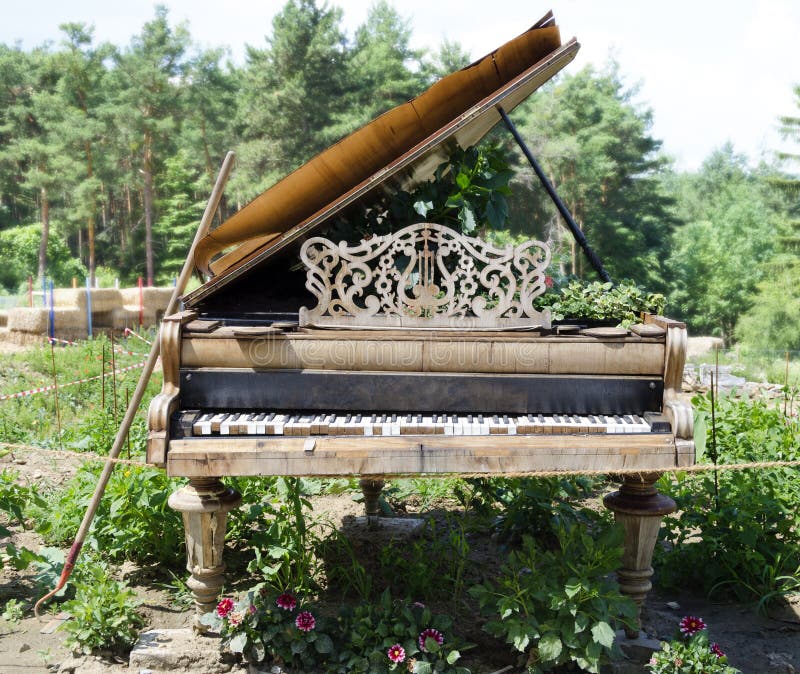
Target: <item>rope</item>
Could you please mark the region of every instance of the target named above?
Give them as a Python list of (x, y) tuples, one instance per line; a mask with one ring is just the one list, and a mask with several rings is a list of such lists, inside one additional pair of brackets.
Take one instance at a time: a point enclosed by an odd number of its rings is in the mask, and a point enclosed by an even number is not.
[(97, 461), (102, 462), (113, 461), (114, 463), (144, 467), (148, 466), (147, 462), (131, 459), (112, 458), (92, 452), (79, 452), (72, 450), (55, 450), (37, 446), (22, 444), (4, 442), (0, 441), (0, 447), (9, 449), (12, 453), (16, 451), (29, 451), (45, 454), (65, 456), (79, 458), (84, 461)]
[[(755, 469), (786, 468), (800, 467), (800, 460), (790, 460), (734, 463), (730, 464), (696, 464), (692, 466), (649, 470), (625, 468), (621, 469), (549, 470), (502, 472), (503, 473), (485, 471), (463, 472), (457, 471), (420, 474), (421, 473), (387, 473), (379, 475), (369, 475), (370, 478), (439, 477), (481, 478), (492, 477), (514, 478), (521, 477), (595, 476), (600, 475), (651, 475), (655, 473), (697, 473), (717, 470), (722, 471), (737, 471)], [(0, 446), (11, 450), (32, 451), (56, 455), (66, 455), (85, 460), (110, 461), (117, 463), (144, 467), (150, 465), (143, 461), (128, 459), (112, 458), (92, 452), (79, 452), (71, 450), (54, 450), (37, 446), (4, 442), (0, 442)], [(306, 476), (327, 477), (323, 475), (309, 474)], [(341, 474), (329, 477), (342, 477)]]
[(152, 342), (148, 340), (129, 328), (124, 328), (124, 336), (131, 336), (141, 340), (148, 345), (152, 345)]
[[(59, 389), (92, 381), (111, 376), (114, 374), (121, 374), (136, 369), (144, 367), (145, 361), (111, 371), (102, 374), (65, 383), (58, 384)], [(26, 390), (11, 394), (0, 395), (0, 401), (16, 398), (20, 398), (29, 396), (54, 390), (56, 387), (55, 383), (50, 385), (34, 388), (35, 389)]]

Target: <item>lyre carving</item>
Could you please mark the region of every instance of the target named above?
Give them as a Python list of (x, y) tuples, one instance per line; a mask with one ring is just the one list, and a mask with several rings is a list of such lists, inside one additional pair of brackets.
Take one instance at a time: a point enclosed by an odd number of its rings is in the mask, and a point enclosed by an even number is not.
[(550, 327), (550, 310), (538, 311), (533, 306), (534, 299), (546, 291), (545, 271), (550, 259), (550, 249), (544, 242), (529, 240), (515, 247), (510, 245), (502, 249), (439, 224), (418, 223), (384, 236), (375, 237), (352, 246), (344, 242), (338, 244), (321, 237), (310, 238), (302, 247), (300, 256), (307, 269), (306, 287), (318, 299), (317, 307), (300, 309), (300, 324), (308, 326), (448, 328), (496, 329), (512, 327)]

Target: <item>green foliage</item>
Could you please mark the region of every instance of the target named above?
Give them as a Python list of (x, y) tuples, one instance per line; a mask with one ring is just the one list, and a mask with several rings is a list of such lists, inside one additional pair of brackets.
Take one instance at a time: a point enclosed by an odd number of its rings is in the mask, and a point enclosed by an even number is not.
[[(635, 102), (636, 91), (626, 87), (616, 65), (612, 63), (600, 73), (589, 65), (575, 74), (564, 74), (521, 105), (515, 114), (521, 118), (519, 126), (523, 136), (613, 278), (632, 278), (650, 288), (664, 290), (668, 276), (663, 262), (668, 256), (670, 232), (678, 223), (670, 211), (673, 201), (663, 189), (660, 179), (669, 163), (660, 150), (661, 142), (651, 135), (652, 112)], [(510, 223), (511, 229), (558, 241), (570, 251), (568, 273), (585, 278), (594, 276), (593, 270), (565, 227), (558, 222), (555, 208), (523, 159), (519, 157), (520, 166), (514, 185), (513, 216)]]
[(65, 642), (66, 647), (86, 653), (102, 650), (124, 651), (130, 648), (137, 638), (137, 629), (143, 622), (136, 609), (141, 603), (126, 583), (114, 580), (110, 577), (108, 566), (96, 562), (83, 569), (82, 578), (76, 584), (75, 598), (64, 603), (63, 607), (73, 618), (63, 623), (60, 628), (68, 633)]
[[(662, 490), (678, 502), (678, 513), (665, 518), (664, 538), (671, 544), (667, 552), (660, 550), (657, 559), (662, 585), (689, 588), (717, 597), (744, 600), (762, 599), (762, 606), (797, 588), (800, 571), (800, 485), (793, 470), (780, 468), (679, 474), (674, 479), (662, 478)], [(795, 460), (799, 458), (800, 428), (796, 418), (787, 418), (780, 409), (761, 401), (740, 401), (724, 398), (718, 400), (716, 412), (716, 449), (711, 441), (710, 398), (698, 395), (693, 401), (698, 417), (696, 427), (698, 451), (706, 462), (729, 463), (777, 460)]]
[[(13, 293), (27, 291), (27, 280), (30, 275), (36, 280), (38, 264), (38, 248), (41, 235), (41, 224), (28, 224), (0, 231), (0, 257), (3, 261), (0, 271), (0, 288)], [(59, 234), (60, 225), (52, 222), (53, 236), (48, 237), (46, 275), (54, 280), (55, 285), (63, 287), (71, 286), (72, 277), (85, 278), (86, 271), (79, 260), (74, 259), (64, 240)]]
[[(86, 546), (96, 550), (102, 550), (109, 558), (117, 560), (129, 559), (141, 562), (156, 561), (176, 565), (183, 556), (183, 526), (180, 513), (169, 507), (167, 501), (169, 494), (177, 489), (180, 482), (166, 477), (163, 470), (148, 467), (120, 466), (113, 473), (87, 538)], [(66, 486), (49, 496), (47, 507), (37, 510), (38, 530), (48, 542), (62, 544), (71, 540), (81, 521), (98, 479), (100, 468), (97, 464), (84, 464)]]
[[(448, 616), (434, 613), (427, 607), (419, 603), (410, 604), (393, 599), (387, 589), (376, 603), (362, 604), (350, 611), (346, 611), (340, 620), (341, 640), (337, 640), (341, 645), (335, 661), (328, 671), (337, 674), (381, 674), (394, 671), (408, 671), (420, 674), (469, 674), (469, 670), (455, 664), (460, 658), (460, 653), (467, 645), (462, 643), (454, 636), (452, 620)], [(424, 649), (420, 647), (420, 639), (424, 630), (436, 630), (443, 638), (441, 646), (435, 638), (427, 637), (424, 642)], [(393, 664), (387, 653), (390, 647), (399, 645), (403, 652), (403, 659)]]
[[(4, 468), (0, 473), (0, 539), (10, 536), (11, 532), (4, 524), (13, 524), (22, 528), (27, 528), (26, 511), (29, 506), (44, 506), (44, 501), (34, 486), (22, 485), (16, 473)], [(23, 547), (19, 548), (9, 541), (0, 547), (0, 569), (7, 563), (18, 570), (26, 568), (39, 557), (36, 553)]]
[(705, 628), (693, 634), (678, 634), (677, 638), (670, 642), (662, 642), (660, 650), (656, 652), (646, 666), (653, 674), (741, 674), (740, 671), (727, 664), (727, 657), (716, 643), (710, 644), (707, 632)]
[(250, 504), (247, 517), (253, 524), (247, 539), (248, 545), (254, 556), (248, 565), (248, 571), (260, 575), (269, 587), (279, 590), (289, 587), (302, 591), (313, 589), (318, 561), (314, 553), (315, 534), (311, 529), (306, 513), (312, 506), (305, 493), (303, 480), (292, 478), (276, 478), (275, 483), (275, 494)]
[(525, 535), (530, 535), (547, 544), (554, 543), (556, 534), (561, 527), (579, 522), (584, 523), (598, 519), (596, 511), (578, 506), (579, 500), (588, 498), (595, 483), (591, 478), (580, 477), (574, 479), (552, 478), (499, 478), (475, 480), (470, 504), (484, 514), (490, 514), (494, 517), (493, 528), (498, 532), (500, 540), (506, 543), (517, 542)]
[(747, 168), (745, 157), (734, 154), (732, 146), (727, 145), (707, 158), (697, 175), (688, 175), (675, 178), (671, 187), (679, 203), (679, 216), (687, 223), (674, 231), (668, 265), (671, 271), (673, 289), (668, 300), (677, 317), (687, 320), (693, 332), (701, 334), (720, 334), (728, 339), (732, 336), (738, 317), (752, 306), (752, 297), (759, 282), (765, 278), (764, 262), (776, 252), (780, 230), (780, 209), (770, 192), (767, 176)]
[(592, 538), (579, 526), (566, 526), (558, 529), (557, 534), (560, 549), (556, 551), (541, 551), (531, 537), (524, 537), (521, 549), (512, 553), (496, 581), (474, 586), (470, 591), (491, 618), (484, 628), (490, 633), (502, 638), (516, 650), (524, 654), (527, 671), (533, 674), (549, 671), (560, 665), (572, 663), (589, 672), (599, 672), (599, 668), (615, 651), (613, 626), (618, 618), (632, 625), (636, 611), (632, 601), (621, 594), (609, 575), (620, 563), (623, 531), (617, 526), (609, 528)]
[(800, 265), (794, 257), (782, 254), (771, 261), (767, 268), (767, 278), (759, 282), (750, 309), (740, 316), (736, 328), (736, 336), (743, 346), (752, 349), (769, 349), (779, 351), (787, 351), (800, 350)]
[(329, 660), (335, 643), (329, 634), (328, 621), (320, 615), (318, 607), (304, 600), (300, 600), (291, 592), (275, 592), (258, 585), (234, 602), (231, 598), (223, 598), (215, 610), (202, 616), (200, 621), (221, 635), (221, 648), (243, 656), (246, 661), (260, 663), (267, 657), (283, 664), (301, 666), (307, 669), (323, 667)]
[(641, 313), (646, 312), (658, 315), (663, 313), (665, 302), (664, 296), (658, 293), (649, 293), (630, 283), (623, 282), (616, 285), (597, 281), (589, 283), (574, 279), (560, 288), (560, 292), (547, 293), (537, 298), (537, 308), (550, 307), (555, 320), (578, 318), (593, 320), (608, 320), (625, 324), (639, 322)]
[(24, 616), (26, 608), (24, 603), (16, 599), (12, 598), (7, 600), (4, 605), (2, 613), (0, 613), (0, 617), (10, 625), (13, 627), (17, 626)]
[(509, 183), (512, 173), (503, 150), (497, 146), (486, 145), (479, 148), (456, 149), (447, 160), (438, 166), (432, 179), (415, 187), (411, 192), (397, 190), (388, 196), (382, 195), (364, 211), (361, 207), (347, 213), (334, 223), (332, 237), (348, 240), (358, 239), (375, 234), (384, 234), (418, 222), (433, 222), (451, 227), (466, 234), (475, 235), (478, 229), (503, 229), (508, 213), (507, 197), (510, 193)]

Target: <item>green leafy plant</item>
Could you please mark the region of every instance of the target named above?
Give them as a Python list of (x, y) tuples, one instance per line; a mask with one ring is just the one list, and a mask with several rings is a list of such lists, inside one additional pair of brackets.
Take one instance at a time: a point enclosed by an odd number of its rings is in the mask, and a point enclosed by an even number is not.
[[(658, 547), (657, 563), (662, 584), (671, 587), (693, 588), (717, 597), (745, 600), (760, 599), (761, 610), (797, 588), (800, 577), (800, 560), (796, 551), (800, 549), (800, 486), (792, 469), (775, 469), (709, 471), (692, 475), (682, 474), (661, 479), (661, 489), (678, 502), (677, 514), (666, 517), (662, 535), (669, 545), (665, 548)], [(700, 461), (721, 464), (739, 462), (796, 459), (800, 456), (800, 426), (796, 418), (786, 417), (780, 408), (759, 400), (718, 399), (716, 413), (716, 444), (710, 438), (710, 398), (705, 395), (692, 399), (697, 413), (696, 440)]]
[(259, 502), (255, 507), (258, 512), (258, 521), (252, 529), (249, 538), (249, 544), (254, 556), (248, 565), (248, 571), (261, 575), (269, 586), (276, 590), (289, 587), (302, 591), (309, 591), (314, 585), (318, 561), (314, 553), (316, 535), (310, 528), (306, 513), (313, 508), (304, 491), (304, 481), (292, 478), (277, 478), (275, 484), (276, 493), (273, 498)]
[(13, 598), (6, 601), (0, 617), (12, 626), (16, 627), (24, 616), (25, 610), (25, 603)]
[(272, 591), (262, 585), (258, 585), (237, 599), (224, 598), (219, 602), (215, 610), (202, 616), (200, 621), (222, 636), (221, 647), (241, 656), (248, 662), (259, 663), (267, 657), (281, 664), (298, 665), (308, 668), (324, 666), (333, 650), (333, 642), (326, 628), (326, 621), (315, 606), (298, 599), (293, 593)]
[(76, 591), (75, 598), (63, 604), (63, 609), (71, 615), (72, 619), (63, 623), (60, 628), (68, 632), (65, 642), (67, 647), (86, 653), (102, 650), (125, 651), (134, 643), (137, 636), (137, 628), (144, 624), (137, 611), (140, 602), (126, 583), (114, 580), (110, 576), (108, 566), (99, 562), (91, 562), (82, 569), (81, 579), (75, 583)]
[(638, 321), (642, 312), (657, 314), (663, 313), (666, 297), (657, 293), (649, 293), (630, 283), (620, 283), (616, 285), (609, 282), (585, 282), (578, 280), (571, 280), (561, 287), (538, 297), (534, 305), (539, 309), (549, 307), (555, 320), (572, 319), (581, 319), (611, 321), (622, 323), (633, 323)]
[[(0, 474), (0, 537), (11, 536), (11, 531), (3, 524), (16, 525), (22, 528), (28, 528), (25, 513), (28, 507), (34, 505), (43, 506), (45, 502), (38, 492), (35, 487), (21, 484), (18, 480), (18, 476), (15, 472), (4, 469)], [(18, 547), (9, 542), (0, 547), (0, 569), (7, 563), (19, 570), (26, 568), (39, 557), (36, 553), (24, 547)]]
[(469, 669), (456, 665), (461, 656), (460, 651), (469, 646), (461, 642), (453, 635), (452, 621), (448, 616), (435, 614), (427, 607), (417, 602), (395, 601), (387, 589), (376, 603), (363, 604), (350, 611), (345, 611), (340, 619), (341, 647), (329, 671), (338, 674), (380, 674), (397, 671), (407, 671), (419, 674), (469, 674)]
[(686, 616), (680, 621), (678, 637), (670, 642), (662, 642), (660, 650), (655, 653), (646, 666), (654, 674), (740, 674), (739, 670), (727, 665), (727, 657), (717, 643), (710, 643), (704, 622), (701, 618)]
[(528, 672), (538, 674), (567, 663), (573, 663), (590, 672), (599, 672), (599, 667), (615, 652), (613, 624), (619, 619), (632, 626), (636, 608), (630, 599), (621, 595), (615, 582), (609, 579), (609, 575), (619, 564), (621, 556), (622, 530), (616, 526), (607, 529), (593, 539), (578, 526), (568, 526), (557, 529), (560, 550), (544, 551), (537, 548), (532, 538), (524, 536), (521, 550), (512, 552), (497, 579), (472, 587), (469, 592), (478, 600), (483, 611), (492, 617), (484, 627), (489, 633), (503, 638), (524, 656), (524, 662)]
[(399, 190), (379, 199), (366, 211), (359, 210), (340, 217), (330, 235), (336, 238), (352, 240), (397, 230), (408, 225), (421, 222), (432, 222), (452, 227), (466, 234), (474, 235), (479, 227), (501, 229), (505, 224), (508, 214), (507, 197), (510, 193), (509, 184), (513, 174), (502, 149), (495, 146), (457, 148), (448, 159), (437, 167), (431, 180), (418, 185), (410, 192)]

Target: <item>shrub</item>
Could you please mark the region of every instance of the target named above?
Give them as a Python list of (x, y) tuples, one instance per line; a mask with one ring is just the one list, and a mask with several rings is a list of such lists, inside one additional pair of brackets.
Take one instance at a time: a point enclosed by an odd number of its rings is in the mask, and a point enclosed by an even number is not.
[(527, 671), (534, 674), (553, 670), (557, 666), (572, 662), (590, 672), (599, 672), (599, 667), (615, 652), (613, 623), (619, 618), (632, 626), (636, 608), (630, 599), (621, 595), (615, 582), (609, 579), (609, 574), (618, 567), (621, 559), (622, 530), (617, 526), (607, 529), (594, 539), (577, 526), (568, 526), (557, 530), (560, 551), (540, 551), (529, 536), (524, 536), (521, 550), (512, 552), (496, 581), (474, 586), (470, 591), (478, 600), (482, 610), (492, 617), (484, 628), (492, 635), (503, 638), (525, 657)]
[[(711, 595), (732, 597), (741, 600), (761, 599), (763, 605), (796, 588), (800, 571), (800, 485), (793, 470), (778, 468), (712, 472), (661, 478), (661, 490), (675, 499), (678, 505), (677, 514), (665, 518), (664, 538), (671, 546), (665, 551), (658, 548), (657, 560), (662, 584), (698, 590)], [(697, 413), (696, 438), (700, 460), (722, 464), (738, 462), (797, 459), (800, 442), (800, 423), (763, 401), (741, 401), (719, 398), (716, 413), (716, 449), (706, 437), (710, 421), (710, 399), (699, 395), (693, 401)]]
[(109, 577), (108, 567), (102, 563), (96, 562), (84, 566), (80, 578), (75, 584), (76, 591), (75, 598), (64, 603), (63, 607), (73, 618), (60, 626), (68, 633), (65, 643), (67, 647), (87, 653), (99, 650), (125, 650), (133, 644), (137, 636), (137, 630), (143, 623), (135, 608), (141, 603), (136, 599), (132, 590), (123, 582), (116, 581)]

